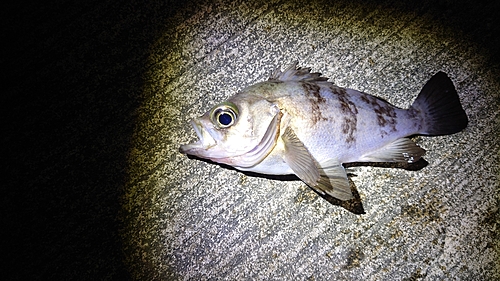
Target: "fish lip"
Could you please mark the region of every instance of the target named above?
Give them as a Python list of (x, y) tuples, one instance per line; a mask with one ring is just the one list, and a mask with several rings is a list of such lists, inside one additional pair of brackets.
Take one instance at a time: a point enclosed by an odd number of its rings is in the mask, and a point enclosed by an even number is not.
[(191, 125), (195, 131), (199, 139), (200, 140), (196, 143), (203, 143), (204, 138), (202, 133), (201, 130), (201, 124), (193, 119), (191, 119), (190, 122)]
[(199, 121), (195, 119), (191, 119), (190, 123), (199, 139), (198, 141), (189, 144), (181, 145), (179, 149), (181, 153), (188, 154), (195, 154), (196, 156), (196, 151), (210, 148), (216, 144), (215, 140), (213, 138)]

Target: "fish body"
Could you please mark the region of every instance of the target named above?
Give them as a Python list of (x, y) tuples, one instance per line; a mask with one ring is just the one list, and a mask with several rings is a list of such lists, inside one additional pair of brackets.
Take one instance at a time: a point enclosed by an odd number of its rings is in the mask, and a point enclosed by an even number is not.
[(269, 79), (246, 88), (191, 122), (200, 140), (180, 147), (181, 152), (232, 166), (240, 170), (273, 175), (294, 174), (312, 188), (322, 194), (327, 194), (341, 200), (348, 200), (353, 198), (343, 163), (360, 162), (416, 162), (426, 152), (407, 137), (414, 135), (444, 135), (458, 132), (466, 127), (468, 121), (452, 82), (445, 73), (439, 72), (430, 79), (410, 108), (401, 110), (382, 99), (356, 90), (338, 87), (317, 73), (311, 73), (309, 68), (300, 68), (294, 63), (282, 72), (277, 70)]

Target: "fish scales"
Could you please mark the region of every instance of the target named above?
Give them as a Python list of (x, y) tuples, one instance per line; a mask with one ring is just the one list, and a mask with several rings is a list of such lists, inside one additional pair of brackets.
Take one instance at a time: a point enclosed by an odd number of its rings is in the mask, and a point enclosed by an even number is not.
[(240, 170), (273, 175), (294, 174), (319, 193), (343, 200), (349, 200), (353, 198), (343, 164), (354, 162), (416, 162), (423, 156), (426, 151), (406, 137), (413, 135), (440, 135), (457, 133), (467, 126), (468, 121), (453, 84), (446, 74), (438, 72), (427, 82), (410, 109), (397, 108), (381, 98), (351, 89), (336, 86), (318, 73), (312, 73), (309, 68), (299, 68), (295, 62), (283, 71), (277, 71), (266, 81), (247, 87), (224, 102), (215, 106), (201, 117), (193, 119), (191, 123), (199, 138), (197, 142), (181, 146), (180, 151), (197, 157), (232, 166)]
[[(405, 110), (399, 109), (376, 97), (360, 92), (347, 90), (328, 83), (294, 82), (286, 83), (278, 83), (272, 86), (272, 90), (263, 90), (269, 86), (266, 82), (251, 87), (246, 90), (248, 94), (258, 96), (264, 93), (263, 98), (275, 103), (292, 117), (289, 124), (311, 153), (321, 155), (319, 162), (336, 156), (342, 162), (353, 162), (359, 160), (354, 157), (369, 152), (381, 147), (394, 140), (412, 134), (416, 132), (415, 125), (421, 122), (414, 116), (408, 116)], [(398, 116), (414, 122), (400, 122), (403, 126), (397, 127), (398, 121)], [(369, 141), (374, 136), (381, 136), (378, 141)]]

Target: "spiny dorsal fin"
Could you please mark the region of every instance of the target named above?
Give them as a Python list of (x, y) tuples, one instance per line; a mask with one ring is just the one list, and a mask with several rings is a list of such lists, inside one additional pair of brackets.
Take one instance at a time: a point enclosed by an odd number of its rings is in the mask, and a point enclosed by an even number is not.
[(329, 79), (326, 77), (321, 77), (321, 73), (311, 73), (311, 68), (307, 67), (305, 68), (297, 67), (298, 62), (293, 62), (283, 71), (278, 69), (270, 76), (268, 80), (271, 81), (325, 81)]

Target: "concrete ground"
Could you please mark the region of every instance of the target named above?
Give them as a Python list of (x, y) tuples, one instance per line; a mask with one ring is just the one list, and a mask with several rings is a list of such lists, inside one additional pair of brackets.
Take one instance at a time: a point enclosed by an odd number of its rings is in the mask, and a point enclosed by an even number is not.
[[(496, 22), (500, 7), (495, 1), (362, 1), (296, 1), (292, 0), (248, 1), (194, 1), (174, 2), (125, 0), (120, 3), (112, 1), (83, 1), (79, 3), (52, 1), (36, 4), (16, 3), (2, 9), (1, 23), (6, 55), (0, 59), (4, 81), (1, 142), (5, 182), (2, 192), (4, 280), (500, 280), (499, 208), (500, 194), (500, 30)], [(244, 87), (266, 79), (276, 69), (295, 61), (325, 75), (337, 85), (356, 89), (384, 98), (398, 107), (408, 108), (429, 77), (442, 70), (452, 78), (470, 122), (466, 130), (450, 136), (414, 138), (426, 151), (427, 166), (407, 169), (369, 166), (354, 167), (350, 178), (356, 186), (365, 214), (353, 214), (348, 207), (330, 203), (293, 178), (259, 177), (187, 157), (178, 152), (178, 146), (197, 138), (188, 121)]]

